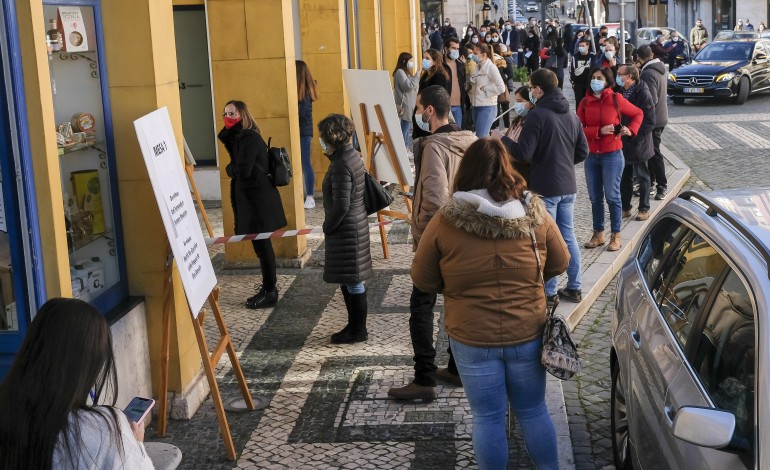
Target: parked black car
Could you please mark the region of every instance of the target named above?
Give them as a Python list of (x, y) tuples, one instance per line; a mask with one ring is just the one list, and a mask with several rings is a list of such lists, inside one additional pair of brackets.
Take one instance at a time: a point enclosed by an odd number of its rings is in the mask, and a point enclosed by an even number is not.
[(683, 104), (685, 99), (732, 98), (736, 104), (743, 104), (751, 93), (759, 92), (770, 88), (770, 39), (753, 39), (727, 40), (715, 41), (705, 46), (693, 59), (691, 64), (678, 68), (668, 75), (667, 91), (675, 104)]

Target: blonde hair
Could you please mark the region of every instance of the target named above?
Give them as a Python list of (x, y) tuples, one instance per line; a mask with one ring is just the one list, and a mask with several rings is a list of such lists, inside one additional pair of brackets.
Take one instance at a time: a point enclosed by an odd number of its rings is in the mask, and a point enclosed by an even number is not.
[(261, 130), (250, 112), (245, 102), (237, 100), (231, 100), (226, 103), (225, 107), (229, 105), (233, 105), (238, 112), (241, 118), (242, 127), (245, 129), (252, 129), (256, 131), (261, 134)]
[(298, 85), (298, 101), (305, 101), (309, 94), (311, 101), (316, 101), (318, 97), (317, 96), (316, 84), (310, 72), (309, 68), (305, 62), (301, 60), (296, 60), (296, 73)]

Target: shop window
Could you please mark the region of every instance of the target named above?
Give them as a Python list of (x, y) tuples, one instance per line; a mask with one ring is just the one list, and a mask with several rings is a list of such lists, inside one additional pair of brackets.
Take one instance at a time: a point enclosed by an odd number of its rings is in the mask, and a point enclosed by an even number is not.
[(98, 6), (57, 4), (44, 4), (44, 16), (58, 150), (67, 242), (73, 297), (80, 298), (93, 304), (105, 312), (119, 303), (126, 295), (125, 270), (123, 256), (111, 130), (109, 122), (109, 109), (101, 46)]

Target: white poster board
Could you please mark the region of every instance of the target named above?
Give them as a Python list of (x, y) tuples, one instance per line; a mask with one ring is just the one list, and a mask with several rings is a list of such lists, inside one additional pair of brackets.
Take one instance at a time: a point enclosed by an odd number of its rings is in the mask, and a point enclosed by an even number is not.
[(184, 171), (167, 108), (163, 107), (135, 121), (134, 126), (170, 245), (179, 270), (181, 279), (192, 314), (195, 319), (217, 282), (215, 274), (201, 230)]
[[(405, 178), (404, 184), (414, 186), (414, 179), (402, 134), (389, 75), (387, 71), (365, 70), (351, 70), (342, 70), (345, 86), (351, 108), (351, 112), (362, 154), (364, 158), (368, 158), (360, 108), (361, 103), (366, 104), (370, 131), (382, 133), (382, 129), (375, 110), (375, 105), (381, 106), (386, 124), (394, 146), (398, 163)], [(394, 183), (399, 183), (398, 176), (388, 152), (388, 148), (383, 144), (379, 148), (373, 158), (378, 180)]]

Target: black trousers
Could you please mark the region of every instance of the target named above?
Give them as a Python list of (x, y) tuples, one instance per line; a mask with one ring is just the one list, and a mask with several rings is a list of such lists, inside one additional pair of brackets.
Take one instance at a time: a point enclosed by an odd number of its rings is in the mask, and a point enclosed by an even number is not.
[[(498, 103), (498, 115), (510, 109), (510, 102), (504, 102), (502, 103)], [(510, 127), (510, 113), (506, 113), (503, 117), (503, 123), (506, 130)], [(493, 122), (492, 129), (497, 129), (499, 126), (500, 119), (498, 119)], [(513, 93), (510, 93), (512, 100), (513, 98)]]
[[(409, 325), (414, 353), (415, 369), (415, 375), (414, 382), (419, 385), (426, 386), (436, 386), (435, 372), (437, 368), (435, 364), (436, 350), (433, 343), (433, 311), (436, 301), (436, 294), (423, 292), (414, 286), (410, 299), (410, 314)], [(456, 375), (459, 375), (451, 352), (448, 348), (449, 356), (449, 371)]]
[(276, 268), (276, 262), (271, 240), (269, 239), (265, 239), (261, 240), (253, 240), (252, 243), (254, 250), (260, 261), (260, 265), (262, 276), (262, 284), (265, 290), (270, 291), (275, 290), (277, 281)]
[(657, 184), (658, 188), (667, 188), (667, 180), (665, 172), (665, 165), (663, 157), (660, 150), (661, 137), (664, 127), (659, 127), (653, 129), (653, 136), (654, 154), (647, 163), (650, 177), (650, 186)]
[(639, 184), (640, 199), (639, 197), (639, 211), (648, 211), (650, 208), (650, 190), (650, 178), (647, 162), (635, 164), (626, 164), (623, 171), (620, 184), (621, 202), (623, 211), (631, 210), (632, 206), (633, 188), (634, 176)]

